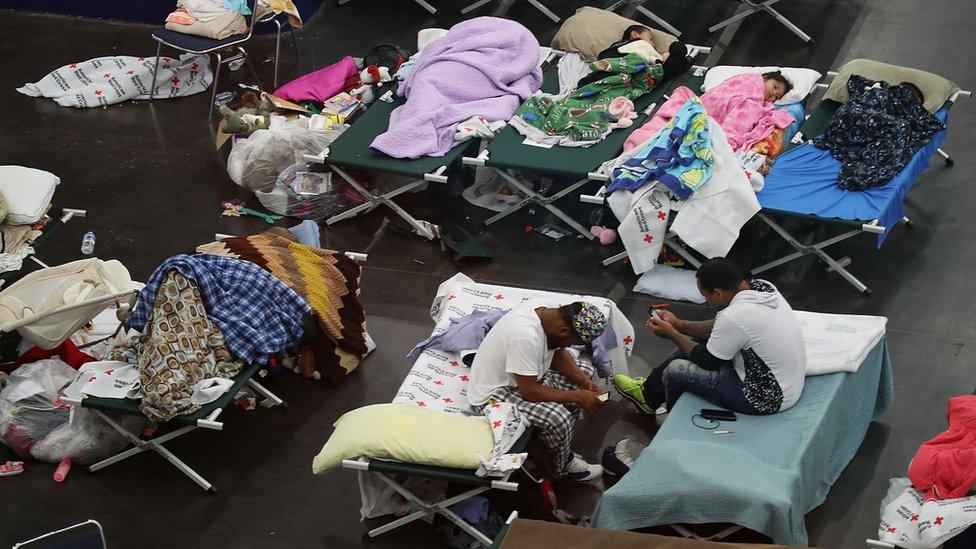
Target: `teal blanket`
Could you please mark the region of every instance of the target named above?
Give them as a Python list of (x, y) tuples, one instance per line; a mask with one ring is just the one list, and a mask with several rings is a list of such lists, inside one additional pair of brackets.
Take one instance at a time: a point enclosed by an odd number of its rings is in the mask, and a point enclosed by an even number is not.
[(837, 373), (807, 378), (801, 399), (792, 409), (770, 416), (739, 415), (736, 423), (725, 423), (718, 429), (735, 429), (734, 435), (717, 435), (693, 425), (690, 417), (704, 407), (715, 407), (696, 395), (683, 394), (648, 448), (642, 452), (630, 472), (602, 495), (593, 518), (594, 528), (628, 530), (675, 523), (733, 523), (769, 536), (774, 543), (807, 546), (804, 515), (822, 503), (833, 483), (856, 453), (872, 420), (888, 409), (893, 396), (892, 374), (884, 339), (870, 353), (856, 373)]

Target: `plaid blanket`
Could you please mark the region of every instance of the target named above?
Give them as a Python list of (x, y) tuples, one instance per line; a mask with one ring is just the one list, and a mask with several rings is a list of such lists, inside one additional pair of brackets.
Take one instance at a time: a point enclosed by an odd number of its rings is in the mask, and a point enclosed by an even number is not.
[(131, 328), (142, 332), (153, 315), (154, 306), (161, 283), (169, 272), (174, 270), (195, 283), (201, 295), (208, 316), (221, 331), (232, 354), (250, 364), (264, 364), (272, 356), (297, 342), (303, 334), (302, 317), (312, 312), (309, 304), (285, 284), (262, 269), (249, 262), (211, 255), (189, 255), (181, 254), (170, 258), (157, 268), (140, 294), (126, 324)]
[(355, 369), (367, 353), (365, 313), (359, 301), (359, 282), (361, 270), (357, 264), (340, 252), (303, 245), (276, 234), (264, 233), (248, 237), (235, 237), (199, 246), (196, 252), (236, 258), (249, 261), (268, 271), (305, 299), (312, 307), (323, 336), (309, 342), (317, 346), (314, 364), (303, 360), (299, 372), (310, 378), (318, 370), (323, 381), (330, 384), (336, 383)]

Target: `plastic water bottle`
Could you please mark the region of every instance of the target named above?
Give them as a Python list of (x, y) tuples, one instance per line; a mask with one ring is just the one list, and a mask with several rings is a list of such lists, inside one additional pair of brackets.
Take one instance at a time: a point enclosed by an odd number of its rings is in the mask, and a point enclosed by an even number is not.
[(89, 255), (93, 253), (95, 242), (95, 234), (90, 231), (85, 233), (81, 246), (81, 252), (86, 255)]

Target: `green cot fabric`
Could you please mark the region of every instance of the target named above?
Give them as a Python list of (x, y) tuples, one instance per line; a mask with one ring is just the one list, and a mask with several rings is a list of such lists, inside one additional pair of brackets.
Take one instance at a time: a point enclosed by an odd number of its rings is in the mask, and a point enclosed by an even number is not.
[(638, 55), (630, 54), (620, 58), (602, 59), (590, 64), (591, 70), (610, 73), (601, 79), (576, 89), (566, 98), (556, 101), (546, 97), (534, 96), (525, 101), (514, 115), (547, 135), (560, 135), (569, 137), (576, 141), (594, 141), (599, 139), (607, 132), (611, 119), (608, 109), (611, 102), (621, 97), (633, 100), (650, 91), (661, 78), (663, 71), (661, 64), (649, 64)]
[[(511, 126), (506, 126), (490, 144), (487, 166), (505, 169), (514, 169), (539, 172), (552, 175), (584, 178), (604, 162), (616, 157), (622, 152), (623, 144), (633, 131), (646, 121), (647, 116), (640, 113), (630, 128), (614, 130), (603, 140), (593, 146), (584, 148), (564, 147), (542, 148), (524, 144), (524, 137)], [(639, 113), (653, 103), (662, 103), (665, 97), (677, 84), (674, 80), (667, 80), (646, 94), (633, 101)], [(704, 79), (704, 75), (691, 77), (684, 85), (692, 89), (700, 89)]]
[(405, 103), (405, 99), (395, 96), (391, 103), (376, 101), (344, 132), (329, 146), (328, 164), (366, 169), (380, 172), (419, 178), (428, 173), (432, 173), (442, 166), (449, 166), (463, 155), (472, 153), (472, 149), (477, 147), (478, 140), (471, 140), (458, 144), (441, 157), (424, 157), (416, 159), (397, 159), (371, 149), (370, 145), (379, 134), (383, 133), (388, 129), (390, 115), (394, 109)]
[[(175, 417), (166, 424), (173, 424), (184, 425), (195, 424), (197, 420), (205, 418), (217, 408), (226, 408), (233, 398), (259, 369), (259, 365), (253, 365), (246, 368), (232, 378), (234, 383), (229, 390), (224, 393), (215, 401), (205, 405), (192, 414)], [(82, 400), (82, 407), (100, 410), (106, 412), (114, 412), (138, 416), (144, 416), (139, 408), (140, 401), (132, 399), (117, 399), (90, 397)]]

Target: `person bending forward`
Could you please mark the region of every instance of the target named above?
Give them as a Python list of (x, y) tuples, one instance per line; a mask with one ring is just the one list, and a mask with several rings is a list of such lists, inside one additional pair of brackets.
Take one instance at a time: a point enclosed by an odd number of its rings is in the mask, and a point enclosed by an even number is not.
[(804, 385), (806, 362), (805, 345), (797, 318), (787, 301), (770, 282), (759, 280), (745, 280), (735, 264), (724, 258), (714, 258), (703, 263), (696, 275), (699, 290), (708, 304), (718, 311), (715, 320), (699, 321), (684, 320), (665, 310), (648, 319), (646, 324), (655, 335), (672, 340), (677, 346), (676, 351), (646, 378), (633, 378), (618, 374), (613, 378), (616, 388), (643, 413), (652, 414), (664, 403), (670, 411), (683, 392), (688, 391), (732, 411), (748, 414), (772, 414), (789, 409), (798, 401)]
[(598, 389), (593, 381), (594, 369), (588, 365), (578, 366), (575, 356), (567, 347), (590, 344), (604, 332), (607, 319), (595, 305), (579, 302), (556, 307), (547, 300), (533, 299), (515, 307), (498, 320), (485, 337), (473, 360), (467, 394), (471, 405), (478, 409), (491, 402), (506, 402), (514, 404), (537, 433), (552, 458), (556, 477), (580, 481), (596, 479), (602, 475), (602, 466), (585, 462), (579, 455), (572, 453), (570, 447), (575, 422), (581, 417), (581, 411), (593, 412), (601, 406)]

